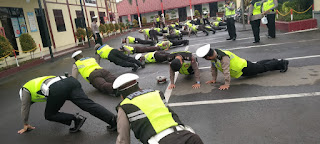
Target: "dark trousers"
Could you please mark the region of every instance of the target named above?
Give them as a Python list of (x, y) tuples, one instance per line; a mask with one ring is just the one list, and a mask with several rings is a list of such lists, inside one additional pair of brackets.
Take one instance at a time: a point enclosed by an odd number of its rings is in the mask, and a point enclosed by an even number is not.
[(198, 31), (202, 31), (207, 35), (208, 35), (208, 31), (206, 30), (204, 25), (199, 25), (198, 27)]
[(110, 51), (108, 58), (109, 60), (117, 65), (119, 65), (123, 67), (131, 67), (135, 68), (137, 64), (139, 66), (143, 65), (141, 63), (141, 62), (133, 58), (128, 56), (116, 49), (114, 49)]
[(152, 52), (159, 50), (161, 49), (158, 47), (153, 46), (145, 47), (141, 47), (135, 46), (134, 49), (135, 49), (135, 53), (139, 53)]
[(163, 51), (157, 51), (156, 53), (155, 51), (154, 57), (156, 61), (156, 62), (161, 63), (168, 60), (168, 56), (171, 54)]
[(171, 34), (166, 36), (168, 38), (166, 39), (172, 40), (182, 38), (182, 34), (178, 35), (174, 34)]
[(102, 42), (102, 38), (101, 38), (99, 33), (96, 33), (97, 37), (97, 39), (95, 39), (95, 35), (93, 33), (93, 36), (95, 40), (95, 44), (96, 44), (100, 43), (98, 44), (103, 45)]
[(230, 38), (236, 38), (236, 33), (235, 22), (234, 18), (227, 18), (227, 25), (228, 33)]
[(267, 26), (268, 28), (268, 35), (273, 38), (277, 37), (276, 36), (275, 25), (275, 14), (267, 14), (267, 18), (268, 22)]
[(215, 29), (211, 27), (211, 28), (206, 27), (204, 28), (208, 31), (213, 31), (211, 32), (215, 33)]
[(271, 59), (269, 60), (263, 60), (256, 62), (258, 63), (253, 63), (249, 61), (247, 61), (247, 67), (243, 68), (242, 72), (243, 72), (242, 76), (252, 76), (269, 71), (280, 70), (283, 68), (283, 63), (280, 61), (276, 59)]
[(72, 77), (67, 78), (59, 81), (53, 84), (48, 88), (50, 88), (50, 92), (47, 101), (45, 111), (45, 119), (51, 121), (58, 122), (67, 125), (71, 125), (72, 120), (76, 119), (75, 115), (67, 113), (61, 112), (59, 112), (59, 111), (67, 99), (68, 100), (69, 100), (83, 110), (90, 113), (90, 114), (111, 125), (112, 126), (116, 125), (116, 121), (114, 121), (115, 119), (114, 120), (115, 115), (102, 106), (89, 99), (81, 87), (81, 85), (76, 79)]
[(112, 85), (115, 80), (117, 78), (108, 71), (104, 69), (95, 69), (90, 75), (88, 79), (89, 81), (93, 86), (94, 87), (100, 91), (104, 93), (109, 94), (113, 93), (113, 89)]
[(261, 19), (256, 19), (258, 20), (250, 21), (250, 22), (252, 29), (254, 37), (254, 41), (257, 42), (261, 41), (260, 40), (260, 25)]
[(160, 22), (156, 22), (156, 27), (159, 28), (160, 28)]
[(150, 38), (152, 41), (156, 41), (158, 44), (158, 39), (157, 35), (162, 35), (160, 34), (155, 30), (150, 30), (149, 32)]
[(163, 138), (159, 141), (159, 144), (203, 144), (203, 143), (200, 137), (196, 134), (194, 134), (186, 130), (182, 130), (184, 131), (174, 132)]
[(178, 46), (184, 44), (182, 45), (186, 45), (189, 41), (190, 40), (170, 40), (170, 41), (172, 44), (172, 46)]
[(204, 25), (209, 24), (210, 24), (209, 20), (207, 19), (209, 18), (203, 18)]
[(190, 33), (188, 31), (182, 30), (180, 31), (182, 35), (188, 35)]
[(135, 43), (140, 44), (150, 44), (150, 45), (155, 43), (152, 41), (147, 40), (143, 40), (139, 38), (135, 38)]

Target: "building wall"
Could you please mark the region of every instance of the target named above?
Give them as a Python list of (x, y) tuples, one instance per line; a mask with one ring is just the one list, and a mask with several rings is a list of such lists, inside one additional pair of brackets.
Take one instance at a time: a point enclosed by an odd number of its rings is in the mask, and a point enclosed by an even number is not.
[(314, 18), (317, 19), (318, 28), (320, 28), (320, 0), (314, 0), (314, 13), (313, 11), (314, 15)]
[(316, 11), (320, 11), (320, 0), (314, 0), (314, 10)]
[(156, 16), (155, 15), (159, 13), (157, 12), (150, 12), (152, 13), (147, 13), (141, 14), (142, 17), (146, 17), (148, 23), (152, 22), (153, 20), (154, 19), (150, 17), (152, 16)]

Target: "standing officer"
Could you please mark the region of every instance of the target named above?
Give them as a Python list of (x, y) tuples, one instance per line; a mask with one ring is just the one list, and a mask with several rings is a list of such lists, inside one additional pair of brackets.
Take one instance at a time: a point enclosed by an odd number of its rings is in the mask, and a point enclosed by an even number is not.
[(260, 73), (263, 73), (269, 71), (280, 70), (280, 72), (286, 72), (288, 68), (289, 61), (281, 59), (281, 60), (274, 59), (266, 60), (262, 60), (255, 63), (253, 63), (247, 60), (241, 58), (231, 52), (226, 50), (214, 49), (214, 50), (210, 48), (210, 44), (204, 46), (197, 49), (196, 53), (198, 57), (201, 57), (211, 61), (212, 63), (211, 67), (212, 71), (212, 75), (213, 79), (210, 81), (206, 81), (207, 84), (216, 82), (217, 74), (217, 69), (222, 72), (223, 72), (225, 80), (225, 84), (220, 86), (219, 90), (224, 90), (229, 88), (230, 86), (231, 77), (235, 78), (239, 78), (241, 76), (254, 76)]
[(198, 68), (198, 64), (197, 59), (193, 56), (191, 52), (187, 51), (182, 51), (184, 52), (177, 52), (171, 53), (168, 57), (168, 61), (171, 62), (170, 65), (170, 79), (171, 83), (168, 88), (168, 89), (172, 89), (175, 88), (174, 80), (175, 74), (175, 72), (179, 71), (180, 74), (189, 75), (195, 74), (196, 82), (196, 83), (192, 85), (192, 88), (196, 88), (194, 89), (200, 88), (200, 72)]
[(250, 4), (248, 18), (248, 24), (251, 24), (252, 29), (254, 37), (254, 42), (252, 43), (259, 43), (260, 41), (260, 24), (262, 16), (261, 11), (262, 4), (261, 0), (252, 0)]
[(164, 62), (168, 60), (168, 56), (171, 54), (163, 51), (156, 51), (154, 52), (150, 52), (144, 55), (144, 56), (141, 54), (137, 54), (135, 57), (135, 59), (141, 61), (141, 63), (160, 63)]
[(92, 29), (94, 40), (95, 38), (95, 44), (96, 44), (100, 43), (98, 44), (102, 45), (102, 39), (99, 32), (99, 28), (97, 24), (97, 18), (99, 17), (95, 16), (93, 17), (92, 18), (91, 29)]
[(74, 127), (70, 128), (70, 132), (77, 132), (85, 122), (86, 118), (80, 115), (76, 115), (62, 112), (60, 112), (60, 108), (62, 107), (66, 100), (69, 100), (80, 108), (110, 125), (106, 128), (111, 131), (115, 131), (117, 126), (116, 121), (116, 116), (102, 106), (89, 99), (81, 87), (81, 85), (76, 79), (72, 77), (58, 76), (44, 76), (33, 79), (29, 81), (21, 88), (19, 93), (21, 102), (21, 113), (24, 125), (23, 129), (19, 130), (18, 133), (21, 134), (29, 130), (36, 129), (28, 123), (28, 120), (31, 104), (38, 102), (46, 102), (45, 111), (45, 119), (51, 121), (56, 122), (70, 126), (73, 120)]
[(275, 9), (278, 5), (278, 0), (263, 0), (263, 8), (262, 6), (263, 15), (267, 14), (267, 18), (268, 22), (267, 26), (268, 28), (268, 38), (274, 38), (276, 37), (275, 26)]
[(75, 62), (72, 68), (72, 76), (77, 79), (79, 73), (81, 74), (83, 78), (91, 84), (97, 89), (101, 92), (105, 93), (106, 94), (115, 94), (115, 90), (113, 92), (112, 85), (116, 77), (114, 76), (108, 71), (104, 69), (97, 63), (95, 59), (90, 57), (86, 57), (84, 58), (82, 54), (81, 55), (82, 51), (76, 51), (72, 56), (75, 60)]
[(129, 36), (125, 37), (127, 38), (122, 39), (122, 44), (127, 44), (125, 45), (134, 44), (148, 44), (152, 45), (156, 44), (152, 41), (146, 40), (142, 40), (142, 39)]
[(232, 41), (236, 40), (236, 33), (235, 22), (234, 18), (235, 14), (235, 4), (230, 0), (226, 0), (225, 9), (225, 15), (227, 19), (227, 26), (229, 37), (227, 40), (234, 40)]
[(117, 139), (116, 144), (130, 144), (130, 127), (134, 133), (136, 138), (144, 144), (203, 144), (203, 143), (199, 136), (195, 134), (193, 130), (189, 126), (183, 125), (178, 116), (168, 105), (166, 101), (163, 93), (157, 90), (147, 89), (140, 89), (137, 80), (139, 76), (131, 73), (127, 73), (118, 77), (114, 83), (113, 88), (118, 90), (123, 100), (117, 107), (118, 114), (117, 125), (118, 135)]
[(161, 49), (160, 48), (160, 47), (155, 46), (139, 47), (137, 46), (133, 47), (125, 45), (122, 45), (120, 48), (120, 52), (121, 50), (124, 54), (128, 55), (138, 53), (153, 52)]
[(97, 51), (96, 52), (95, 55), (99, 65), (100, 63), (101, 58), (106, 59), (114, 63), (123, 67), (131, 67), (133, 68), (132, 71), (136, 72), (138, 68), (141, 67), (143, 68), (144, 66), (138, 61), (133, 58), (128, 56), (121, 52), (117, 49), (115, 49), (106, 44), (102, 46), (98, 44), (93, 48)]
[(209, 19), (210, 17), (208, 12), (206, 11), (203, 12), (204, 16), (203, 21), (204, 25), (209, 24), (210, 24)]
[(154, 21), (157, 28), (160, 28), (160, 16), (156, 14), (155, 13)]

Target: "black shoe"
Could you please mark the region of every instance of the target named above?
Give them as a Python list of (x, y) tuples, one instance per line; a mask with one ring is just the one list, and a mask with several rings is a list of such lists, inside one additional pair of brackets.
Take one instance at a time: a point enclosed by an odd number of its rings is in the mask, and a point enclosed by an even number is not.
[(139, 67), (138, 66), (134, 66), (136, 67), (133, 67), (132, 71), (135, 72), (136, 72)]
[(288, 66), (289, 62), (288, 60), (284, 60), (282, 59), (281, 61), (283, 65), (283, 68), (279, 71), (282, 73), (286, 72), (288, 70)]
[(260, 41), (253, 41), (253, 43), (260, 43)]
[(233, 41), (237, 40), (236, 39), (236, 37), (232, 38)]
[(77, 112), (76, 116), (76, 120), (74, 120), (74, 128), (70, 128), (69, 131), (72, 133), (78, 132), (79, 130), (82, 126), (86, 120), (87, 118), (81, 115), (80, 116)]
[(185, 44), (184, 42), (184, 46), (187, 45), (189, 45), (189, 39)]
[(141, 68), (145, 68), (145, 64), (143, 64), (142, 63)]
[(206, 32), (206, 36), (210, 35), (208, 34), (210, 33)]
[(117, 116), (118, 115), (114, 116), (112, 120), (113, 124), (114, 125), (111, 125), (107, 126), (107, 131), (112, 132), (118, 131), (117, 130), (117, 123), (116, 118), (117, 120)]
[(228, 38), (225, 40), (232, 40), (234, 38)]
[(214, 30), (212, 34), (215, 34), (216, 32)]

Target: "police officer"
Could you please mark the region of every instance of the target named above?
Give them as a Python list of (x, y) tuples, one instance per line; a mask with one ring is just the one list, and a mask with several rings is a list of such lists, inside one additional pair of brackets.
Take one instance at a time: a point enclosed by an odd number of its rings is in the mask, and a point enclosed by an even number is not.
[(127, 44), (125, 45), (134, 44), (148, 44), (152, 45), (156, 44), (152, 41), (146, 40), (142, 40), (142, 39), (129, 36), (125, 37), (127, 38), (122, 39), (122, 44)]
[(208, 12), (206, 11), (204, 11), (203, 14), (204, 14), (204, 18), (203, 19), (204, 25), (209, 24), (210, 24), (209, 19), (210, 17)]
[(153, 52), (161, 49), (159, 48), (161, 47), (156, 46), (152, 46), (142, 47), (137, 46), (133, 47), (125, 45), (122, 45), (120, 48), (120, 52), (121, 50), (124, 54), (128, 55), (138, 53)]
[(116, 116), (102, 106), (89, 99), (81, 87), (81, 84), (77, 80), (72, 77), (58, 76), (43, 76), (31, 80), (24, 84), (19, 93), (21, 101), (21, 114), (24, 125), (23, 129), (19, 130), (18, 133), (21, 134), (29, 130), (35, 129), (35, 127), (31, 126), (28, 121), (29, 114), (31, 105), (38, 102), (46, 102), (45, 111), (45, 119), (51, 121), (60, 123), (69, 126), (74, 122), (74, 127), (70, 128), (70, 132), (77, 132), (85, 122), (86, 118), (80, 115), (76, 115), (63, 112), (60, 112), (60, 108), (62, 107), (66, 100), (69, 100), (80, 108), (110, 125), (106, 128), (111, 131), (115, 131), (117, 126), (116, 121)]
[(136, 72), (138, 68), (141, 67), (143, 68), (144, 66), (138, 61), (133, 58), (128, 56), (121, 52), (117, 49), (115, 49), (106, 44), (102, 46), (98, 44), (93, 48), (97, 51), (96, 52), (95, 54), (98, 62), (100, 65), (100, 62), (101, 58), (106, 59), (114, 63), (123, 67), (131, 67), (133, 68), (132, 71)]
[(123, 100), (117, 107), (118, 114), (117, 125), (118, 135), (117, 139), (116, 144), (130, 144), (130, 127), (134, 133), (135, 137), (144, 144), (203, 144), (203, 143), (199, 136), (195, 134), (193, 130), (189, 126), (183, 125), (178, 116), (168, 105), (166, 101), (163, 93), (157, 90), (147, 89), (140, 89), (137, 81), (139, 76), (131, 73), (127, 73), (118, 77), (114, 83), (113, 88), (118, 90)]
[(262, 4), (261, 0), (252, 0), (250, 4), (248, 18), (248, 24), (250, 23), (251, 25), (254, 37), (254, 42), (252, 43), (259, 43), (260, 41), (260, 24), (262, 16), (261, 9), (262, 11)]
[(189, 75), (195, 74), (196, 83), (192, 85), (192, 88), (196, 88), (194, 89), (200, 88), (200, 72), (199, 72), (197, 59), (193, 56), (191, 52), (187, 51), (183, 51), (181, 52), (175, 52), (171, 53), (168, 57), (168, 61), (171, 62), (170, 65), (170, 77), (171, 83), (168, 88), (168, 89), (172, 89), (175, 88), (174, 79), (176, 70), (177, 72), (178, 70), (180, 74)]
[(94, 58), (88, 57), (83, 57), (82, 52), (83, 51), (75, 51), (71, 57), (75, 59), (75, 62), (72, 68), (72, 76), (77, 79), (79, 74), (80, 73), (84, 79), (90, 83), (91, 84), (97, 89), (101, 92), (105, 93), (106, 94), (115, 94), (115, 90), (113, 92), (112, 85), (116, 77), (113, 75), (108, 71), (104, 69), (98, 64)]
[(263, 8), (262, 6), (263, 15), (267, 14), (268, 25), (267, 23), (268, 31), (268, 38), (274, 38), (276, 37), (275, 24), (275, 9), (278, 5), (278, 0), (263, 0)]
[(236, 33), (235, 22), (234, 18), (235, 14), (235, 4), (230, 0), (226, 0), (225, 9), (225, 15), (227, 19), (227, 26), (229, 37), (227, 40), (234, 40), (232, 41), (236, 40)]
[(195, 25), (193, 24), (189, 21), (188, 20), (185, 24), (188, 28), (189, 34), (189, 38), (191, 34), (197, 35), (198, 30), (201, 31), (203, 31), (206, 35), (207, 36), (210, 34), (205, 29), (203, 25)]
[(144, 55), (140, 54), (137, 54), (135, 57), (135, 59), (141, 61), (141, 63), (160, 63), (164, 62), (168, 60), (168, 56), (171, 54), (163, 51), (156, 51), (154, 52), (150, 52)]
[(154, 46), (159, 47), (163, 50), (167, 50), (171, 48), (171, 46), (187, 45), (189, 44), (189, 40), (170, 40), (170, 41), (165, 38), (167, 37), (164, 37), (163, 41), (161, 41)]
[(162, 34), (157, 32), (156, 30), (147, 28), (148, 29), (139, 30), (139, 32), (144, 34), (145, 40), (151, 39), (153, 41), (158, 42), (158, 37), (156, 36), (160, 35), (158, 36), (162, 36)]
[(92, 29), (94, 40), (95, 38), (95, 44), (99, 44), (98, 43), (102, 45), (102, 39), (99, 32), (99, 28), (97, 24), (97, 18), (99, 17), (95, 16), (93, 17), (92, 18), (91, 29)]
[(155, 14), (154, 21), (157, 28), (160, 28), (160, 21), (161, 23), (160, 16), (156, 14)]
[(212, 71), (212, 75), (213, 79), (209, 81), (206, 82), (207, 84), (216, 82), (217, 74), (217, 69), (222, 72), (223, 72), (225, 81), (225, 84), (220, 86), (219, 89), (222, 90), (228, 89), (230, 86), (231, 77), (235, 78), (239, 78), (241, 76), (254, 76), (260, 73), (263, 73), (269, 71), (280, 70), (280, 72), (286, 72), (288, 68), (289, 61), (281, 59), (281, 60), (276, 59), (262, 60), (255, 63), (253, 63), (247, 60), (241, 58), (229, 51), (225, 50), (215, 49), (211, 49), (209, 44), (204, 46), (197, 49), (196, 53), (198, 57), (201, 57), (211, 61), (212, 63), (211, 67)]

